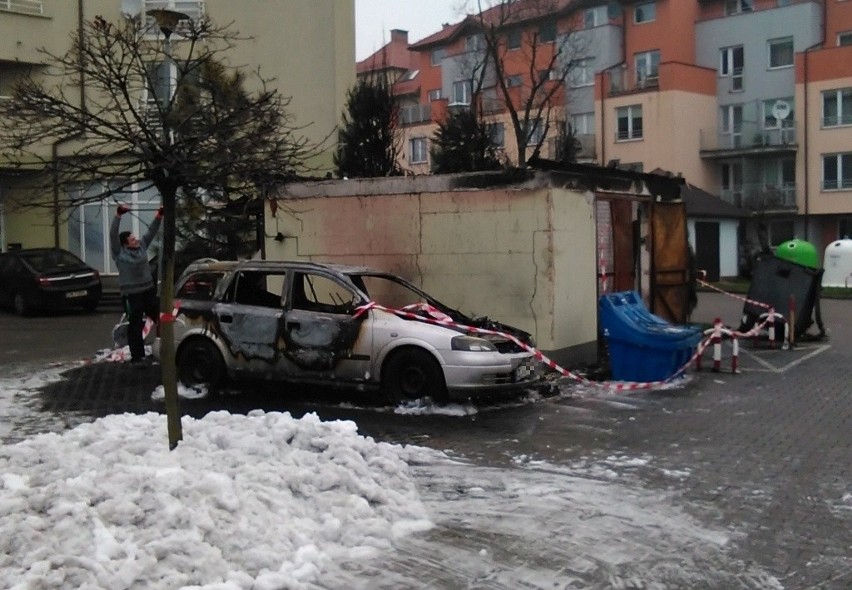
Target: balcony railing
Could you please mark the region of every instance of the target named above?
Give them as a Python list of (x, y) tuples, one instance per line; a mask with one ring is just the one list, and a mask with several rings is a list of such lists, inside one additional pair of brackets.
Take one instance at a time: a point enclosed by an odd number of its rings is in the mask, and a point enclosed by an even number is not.
[(788, 147), (793, 150), (796, 145), (796, 133), (795, 126), (792, 122), (780, 128), (761, 128), (757, 123), (745, 123), (729, 131), (721, 131), (717, 128), (705, 129), (700, 130), (700, 149), (704, 151), (735, 150), (769, 148), (781, 148)]
[(425, 104), (421, 104), (404, 106), (400, 108), (400, 122), (404, 125), (413, 124), (430, 121), (431, 119), (431, 105), (427, 103)]
[(0, 11), (14, 12), (18, 13), (34, 15), (43, 15), (44, 13), (43, 0), (0, 0)]
[(723, 200), (741, 208), (752, 211), (775, 210), (782, 209), (787, 210), (796, 208), (796, 183), (788, 183), (779, 186), (775, 186), (757, 183), (748, 183), (740, 186), (720, 190), (720, 196)]
[(641, 74), (637, 75), (635, 71), (631, 69), (621, 67), (617, 67), (604, 72), (606, 83), (606, 87), (609, 95), (614, 95), (646, 90), (653, 90), (659, 88), (659, 76), (656, 72), (652, 75), (648, 74)]
[(823, 180), (822, 185), (822, 190), (847, 190), (852, 189), (852, 178), (842, 178), (838, 179), (829, 179)]
[(836, 127), (841, 126), (852, 125), (852, 113), (844, 113), (841, 115), (834, 115), (824, 116), (822, 120), (822, 127)]
[[(591, 160), (596, 157), (595, 148), (595, 138), (594, 134), (578, 134), (573, 137), (576, 141), (575, 148), (577, 150), (573, 156), (578, 160)], [(561, 153), (562, 148), (559, 144), (557, 138), (548, 138), (543, 147), (543, 156), (547, 158), (561, 160), (565, 154)]]

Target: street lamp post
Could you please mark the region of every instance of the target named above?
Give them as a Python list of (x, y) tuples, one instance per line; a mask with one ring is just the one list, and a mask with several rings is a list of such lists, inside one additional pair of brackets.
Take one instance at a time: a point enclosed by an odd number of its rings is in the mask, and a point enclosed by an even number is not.
[[(162, 245), (159, 258), (160, 273), (160, 314), (159, 331), (160, 335), (162, 376), (166, 409), (169, 444), (171, 450), (175, 449), (182, 438), (182, 431), (177, 386), (176, 352), (174, 342), (174, 273), (176, 224), (175, 220), (177, 191), (179, 187), (171, 179), (161, 179), (160, 191), (164, 212)], [(169, 79), (171, 83), (171, 71), (172, 59), (170, 38), (180, 21), (189, 19), (188, 15), (175, 11), (159, 9), (148, 11), (164, 36), (163, 52), (169, 65)], [(170, 148), (174, 139), (168, 127), (168, 112), (162, 119), (163, 142)], [(169, 87), (169, 105), (172, 99), (170, 82)]]

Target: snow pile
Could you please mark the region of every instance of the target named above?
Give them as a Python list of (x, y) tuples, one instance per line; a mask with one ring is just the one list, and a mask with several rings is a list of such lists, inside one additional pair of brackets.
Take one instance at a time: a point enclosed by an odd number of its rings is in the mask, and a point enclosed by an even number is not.
[(168, 449), (165, 417), (157, 414), (110, 416), (61, 434), (45, 434), (0, 450), (0, 586), (6, 588), (57, 587), (140, 588), (201, 587), (217, 590), (334, 587), (346, 579), (345, 570), (392, 547), (395, 538), (431, 527), (403, 457), (412, 450), (360, 437), (354, 422), (322, 422), (313, 414), (296, 421), (289, 414), (256, 412), (244, 417), (217, 411), (199, 420), (183, 418), (184, 440), (172, 453)]

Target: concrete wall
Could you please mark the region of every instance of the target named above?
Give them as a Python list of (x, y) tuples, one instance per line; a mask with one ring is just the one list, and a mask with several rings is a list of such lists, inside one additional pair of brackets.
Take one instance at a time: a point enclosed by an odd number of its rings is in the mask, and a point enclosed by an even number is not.
[[(597, 336), (594, 195), (557, 186), (546, 173), (537, 173), (530, 181), (472, 189), (461, 187), (456, 175), (409, 178), (331, 181), (289, 185), (279, 197), (276, 210), (266, 209), (267, 259), (294, 259), (362, 264), (402, 275), (447, 304), (471, 315), (485, 315), (532, 332), (540, 348), (552, 354), (557, 362), (592, 361)], [(279, 231), (286, 237), (280, 242), (273, 238)]]

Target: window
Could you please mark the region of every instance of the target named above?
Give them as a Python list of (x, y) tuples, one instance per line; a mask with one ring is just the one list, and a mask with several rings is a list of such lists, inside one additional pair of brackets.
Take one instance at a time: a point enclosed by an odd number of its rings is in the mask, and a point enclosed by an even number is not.
[(436, 101), (441, 99), (441, 89), (433, 89), (428, 91), (428, 100), (431, 102)]
[(506, 78), (506, 86), (510, 88), (519, 87), (523, 85), (523, 79), (522, 75), (518, 74), (516, 75), (511, 75)]
[(722, 49), (720, 55), (719, 75), (722, 77), (732, 77), (731, 91), (739, 91), (743, 90), (744, 51), (743, 46), (735, 46)]
[(735, 46), (722, 49), (720, 57), (720, 67), (719, 72), (720, 76), (730, 76), (735, 75), (738, 71), (741, 75), (744, 62), (744, 51), (743, 46)]
[(572, 87), (590, 86), (594, 83), (593, 59), (583, 59), (576, 62), (572, 68), (570, 74), (570, 82)]
[(402, 75), (398, 81), (409, 81), (415, 79), (419, 73), (418, 68), (413, 70), (409, 70)]
[(427, 139), (424, 137), (418, 137), (410, 139), (410, 153), (409, 160), (411, 164), (426, 163), (427, 161)]
[(550, 69), (543, 69), (538, 72), (539, 80), (542, 82), (557, 80), (560, 79), (556, 70)]
[(526, 125), (527, 145), (530, 146), (537, 146), (542, 142), (544, 135), (544, 125), (540, 118), (533, 121), (531, 121)]
[(508, 49), (516, 49), (520, 48), (521, 44), (522, 33), (520, 29), (513, 29), (508, 32), (506, 36), (506, 45)]
[(503, 123), (493, 123), (488, 125), (487, 129), (491, 143), (494, 146), (500, 148), (504, 147), (505, 143), (505, 127)]
[(852, 189), (852, 152), (823, 155), (823, 190), (845, 190)]
[(463, 80), (461, 81), (457, 81), (453, 83), (452, 92), (452, 99), (451, 104), (460, 104), (465, 105), (470, 104), (472, 91), (471, 90), (471, 80)]
[(469, 52), (481, 50), (485, 48), (485, 40), (482, 34), (469, 35), (471, 36), (466, 37), (465, 42), (465, 50)]
[(584, 11), (584, 28), (588, 29), (606, 24), (608, 21), (607, 7), (605, 5), (588, 9)]
[(837, 46), (848, 46), (852, 45), (852, 31), (845, 31), (847, 32), (842, 32), (838, 34), (837, 39)]
[(25, 0), (11, 1), (5, 0), (0, 3), (0, 10), (33, 15), (44, 15), (43, 0)]
[(625, 107), (616, 108), (617, 130), (617, 140), (626, 140), (641, 139), (643, 136), (642, 119), (642, 105), (632, 105)]
[(226, 299), (238, 304), (272, 308), (282, 308), (282, 293), (285, 276), (285, 272), (273, 273), (262, 271), (240, 271), (229, 287)]
[(743, 116), (743, 110), (742, 105), (727, 105), (720, 108), (721, 146), (722, 149), (730, 149), (740, 147), (742, 140)]
[(660, 55), (658, 50), (652, 51), (635, 54), (636, 83), (640, 87), (644, 87), (647, 85), (655, 85), (658, 78), (658, 72), (660, 60)]
[(725, 200), (738, 206), (742, 205), (741, 199), (742, 195), (743, 179), (743, 167), (741, 163), (737, 162), (735, 163), (723, 163), (721, 168), (722, 172), (722, 198)]
[(795, 159), (791, 158), (769, 160), (765, 162), (763, 170), (762, 187), (762, 193), (763, 201), (766, 206), (791, 206), (795, 205), (796, 192)]
[(822, 93), (823, 101), (823, 127), (832, 127), (852, 124), (852, 88), (844, 88), (835, 90), (825, 91)]
[(794, 61), (794, 46), (792, 37), (785, 37), (787, 38), (770, 40), (768, 48), (769, 52), (769, 68), (774, 68), (789, 67), (793, 65)]
[(594, 112), (589, 112), (587, 113), (579, 113), (571, 116), (571, 126), (576, 135), (595, 135), (595, 121)]
[(725, 15), (733, 15), (752, 11), (753, 7), (753, 0), (726, 0), (725, 5)]
[(360, 297), (349, 288), (328, 277), (318, 274), (294, 273), (290, 306), (294, 309), (340, 315), (354, 313), (356, 307), (360, 302)]
[[(108, 232), (118, 202), (127, 202), (131, 209), (137, 212), (121, 229), (131, 231), (138, 236), (143, 235), (152, 221), (161, 199), (158, 192), (151, 187), (142, 192), (132, 186), (123, 190), (116, 189), (114, 194), (115, 200), (90, 203), (73, 207), (67, 224), (68, 238), (68, 249), (100, 272), (110, 274), (117, 272), (110, 254)], [(104, 183), (96, 182), (88, 186), (72, 188), (68, 195), (71, 200), (91, 198), (103, 193), (106, 189)], [(153, 254), (159, 247), (159, 237), (149, 249), (149, 254)]]
[(838, 222), (838, 238), (843, 239), (852, 239), (852, 218), (841, 218)]
[(547, 21), (539, 25), (538, 32), (538, 41), (545, 43), (555, 41), (557, 32), (556, 21)]
[(199, 271), (187, 278), (175, 295), (176, 299), (197, 300), (211, 300), (219, 282), (224, 277), (224, 272), (220, 271)]
[(656, 2), (654, 1), (638, 2), (634, 8), (634, 23), (638, 24), (655, 21), (656, 16)]
[(441, 65), (442, 61), (446, 56), (446, 48), (439, 48), (431, 51), (431, 65), (436, 66)]

